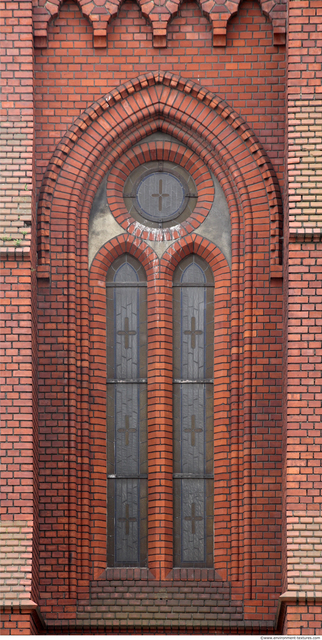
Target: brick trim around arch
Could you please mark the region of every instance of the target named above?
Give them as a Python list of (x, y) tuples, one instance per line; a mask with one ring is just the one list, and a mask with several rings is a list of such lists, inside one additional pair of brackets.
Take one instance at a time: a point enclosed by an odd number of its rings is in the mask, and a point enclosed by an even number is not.
[(206, 161), (216, 155), (225, 167), (231, 181), (235, 182), (235, 191), (239, 194), (240, 208), (253, 198), (252, 208), (247, 207), (251, 218), (262, 218), (261, 225), (264, 221), (263, 211), (269, 210), (270, 216), (268, 238), (270, 245), (270, 265), (280, 276), (282, 229), (282, 200), (277, 178), (266, 153), (249, 127), (226, 103), (198, 85), (169, 74), (155, 74), (151, 73), (129, 82), (97, 101), (78, 118), (58, 145), (45, 174), (39, 199), (39, 263), (42, 275), (48, 274), (49, 254), (50, 215), (55, 199), (61, 210), (65, 208), (62, 203), (68, 201), (76, 208), (88, 181), (88, 175), (113, 148), (113, 162), (121, 154), (122, 148), (117, 149), (117, 140), (127, 136), (131, 145), (131, 131), (139, 125), (155, 119), (175, 122), (178, 132), (188, 126), (199, 137), (199, 153), (203, 154)]

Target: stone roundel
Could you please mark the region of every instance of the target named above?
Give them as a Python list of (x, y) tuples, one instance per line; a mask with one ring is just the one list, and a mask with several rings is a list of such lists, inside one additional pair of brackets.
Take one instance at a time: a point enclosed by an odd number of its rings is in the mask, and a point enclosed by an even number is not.
[(109, 174), (107, 182), (107, 201), (111, 211), (117, 222), (128, 232), (145, 239), (154, 240), (166, 240), (177, 239), (198, 228), (208, 214), (214, 200), (214, 184), (207, 166), (194, 152), (177, 142), (160, 140), (140, 143), (125, 153), (115, 164)]

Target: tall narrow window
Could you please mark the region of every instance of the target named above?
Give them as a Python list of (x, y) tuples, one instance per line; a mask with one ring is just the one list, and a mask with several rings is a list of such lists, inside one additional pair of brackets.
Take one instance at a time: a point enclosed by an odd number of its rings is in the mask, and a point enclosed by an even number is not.
[(127, 254), (114, 262), (108, 273), (107, 280), (107, 469), (108, 487), (107, 496), (108, 530), (107, 553), (109, 566), (142, 566), (146, 564), (147, 556), (147, 430), (146, 407), (146, 339), (147, 333), (146, 310), (146, 280), (145, 271), (138, 261)]
[(177, 268), (174, 277), (174, 523), (174, 566), (208, 567), (213, 565), (213, 374), (214, 289), (213, 275), (209, 266), (197, 256), (191, 255), (182, 261)]

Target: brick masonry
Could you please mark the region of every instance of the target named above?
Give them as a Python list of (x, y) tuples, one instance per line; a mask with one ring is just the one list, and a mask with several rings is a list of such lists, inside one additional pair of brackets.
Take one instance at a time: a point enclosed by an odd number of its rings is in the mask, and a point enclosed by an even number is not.
[[(260, 1), (190, 2), (107, 2), (4, 1), (0, 18), (6, 47), (3, 55), (1, 133), (4, 149), (0, 247), (2, 335), (1, 387), (1, 576), (3, 593), (1, 623), (5, 633), (258, 633), (319, 634), (321, 626), (321, 432), (321, 164), (321, 0)], [(148, 283), (149, 567), (138, 569), (106, 569), (105, 276), (110, 263), (124, 251), (136, 256), (146, 270)], [(210, 263), (215, 279), (214, 435), (215, 439), (215, 548), (213, 569), (177, 569), (172, 566), (172, 348), (172, 273), (179, 260), (193, 251)], [(112, 167), (117, 180), (123, 164), (156, 152), (163, 159), (175, 149), (191, 149), (197, 171), (203, 162), (219, 181), (229, 206), (232, 231), (232, 270), (217, 247), (198, 233), (198, 213), (166, 238), (172, 244), (156, 256), (149, 233), (125, 219), (121, 207), (114, 207), (122, 230), (99, 249), (88, 272), (88, 221), (94, 195), (104, 175)], [(158, 131), (177, 140), (166, 147), (146, 145), (141, 139)], [(284, 206), (284, 273), (282, 269), (282, 202)]]
[(321, 46), (320, 28), (322, 13), (321, 2), (293, 2), (289, 3), (288, 70), (288, 198), (287, 202), (288, 222), (286, 229), (286, 263), (288, 267), (288, 286), (285, 292), (288, 309), (287, 376), (285, 416), (286, 477), (285, 492), (285, 568), (284, 593), (281, 598), (284, 621), (284, 633), (297, 634), (307, 633), (314, 635), (320, 633), (321, 623), (320, 526), (321, 516), (320, 466), (321, 432), (320, 426), (321, 358), (320, 298), (321, 292), (321, 220), (320, 145), (322, 118), (321, 95), (321, 62), (317, 48)]

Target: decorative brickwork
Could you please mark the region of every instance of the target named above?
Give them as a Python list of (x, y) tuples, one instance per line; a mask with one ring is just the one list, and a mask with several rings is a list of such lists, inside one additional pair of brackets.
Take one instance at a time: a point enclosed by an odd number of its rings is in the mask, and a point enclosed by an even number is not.
[[(121, 2), (117, 0), (43, 0), (9, 1), (3, 3), (0, 20), (3, 33), (1, 138), (4, 149), (0, 232), (2, 341), (1, 346), (1, 630), (10, 634), (105, 633), (320, 634), (322, 617), (321, 557), (321, 446), (322, 268), (321, 149), (322, 141), (321, 38), (322, 0), (205, 0)], [(107, 567), (106, 279), (109, 267), (124, 253), (136, 257), (147, 276), (148, 559), (139, 567)], [(195, 253), (213, 269), (214, 362), (213, 375), (214, 495), (213, 566), (207, 569), (174, 567), (173, 534), (176, 508), (173, 492), (173, 273), (181, 260)], [(193, 177), (200, 197), (178, 224), (158, 229), (133, 219), (123, 201), (123, 185), (133, 169), (153, 160), (184, 166)]]
[[(106, 50), (92, 48), (92, 29), (75, 3), (66, 2), (62, 6), (58, 17), (49, 25), (48, 49), (37, 50), (35, 60), (36, 158), (37, 188), (40, 188), (45, 170), (57, 145), (69, 127), (84, 110), (97, 100), (125, 82), (148, 72), (169, 72), (197, 83), (226, 102), (245, 120), (264, 148), (276, 172), (280, 184), (283, 184), (284, 159), (285, 79), (285, 48), (273, 46), (273, 37), (271, 25), (255, 2), (243, 2), (236, 16), (229, 21), (227, 35), (227, 46), (224, 50), (212, 49), (210, 25), (194, 2), (183, 2), (168, 28), (169, 33), (166, 51), (156, 50), (152, 47), (151, 28), (142, 17), (136, 3), (123, 3), (119, 14), (108, 27), (108, 45)], [(239, 60), (241, 48), (245, 51), (243, 61)], [(55, 59), (55, 72), (51, 66)]]
[[(94, 46), (98, 48), (104, 48), (106, 44), (107, 25), (118, 13), (121, 4), (120, 0), (77, 0), (83, 15), (88, 18), (93, 27), (93, 34)], [(143, 16), (147, 18), (152, 27), (154, 47), (167, 47), (167, 33), (168, 25), (172, 17), (178, 14), (179, 0), (165, 0), (161, 3), (156, 3), (152, 0), (139, 0), (139, 5)], [(213, 46), (226, 46), (226, 34), (228, 20), (238, 12), (239, 0), (225, 0), (221, 3), (217, 0), (200, 0), (201, 11), (211, 21), (213, 32)], [(57, 16), (62, 3), (62, 0), (39, 0), (35, 4), (33, 13), (35, 46), (41, 48), (47, 46), (47, 31), (49, 21)], [(274, 30), (274, 45), (285, 44), (286, 20), (286, 0), (261, 0), (262, 9), (265, 15), (269, 16)]]
[[(49, 246), (47, 242), (49, 230), (49, 216), (58, 177), (64, 184), (58, 189), (67, 196), (68, 190), (63, 177), (63, 166), (67, 176), (70, 172), (70, 165), (74, 165), (72, 173), (78, 172), (81, 182), (90, 174), (94, 180), (104, 175), (103, 165), (107, 170), (125, 148), (122, 138), (127, 133), (130, 144), (158, 130), (174, 135), (211, 164), (215, 162), (222, 174), (234, 175), (237, 190), (245, 191), (245, 221), (250, 219), (250, 203), (252, 190), (256, 190), (258, 204), (260, 208), (260, 198), (268, 199), (271, 219), (271, 263), (277, 273), (281, 258), (280, 249), (281, 199), (276, 176), (264, 151), (247, 126), (228, 105), (199, 86), (168, 74), (155, 75), (151, 74), (130, 82), (97, 101), (74, 124), (58, 146), (45, 175), (39, 201), (40, 206), (38, 212), (40, 263), (39, 274), (45, 274), (49, 259)], [(238, 168), (234, 160), (241, 156), (243, 166)], [(103, 164), (102, 160), (108, 151), (110, 158)], [(82, 197), (83, 189), (79, 186), (77, 195)], [(89, 154), (87, 150), (93, 148), (93, 140), (96, 148)], [(262, 182), (262, 196), (258, 191)], [(118, 136), (118, 149), (114, 141)], [(244, 181), (247, 175), (247, 187)]]
[[(188, 253), (198, 253), (213, 266), (215, 282), (215, 396), (216, 490), (215, 494), (216, 542), (215, 566), (221, 579), (232, 581), (234, 598), (246, 597), (244, 619), (251, 616), (253, 597), (265, 611), (265, 624), (273, 623), (275, 608), (264, 593), (261, 584), (266, 570), (258, 560), (263, 552), (263, 535), (249, 532), (252, 510), (251, 457), (252, 435), (251, 398), (258, 404), (257, 419), (260, 411), (262, 392), (252, 380), (252, 366), (261, 367), (260, 359), (252, 363), (252, 327), (262, 326), (262, 312), (252, 300), (254, 268), (261, 271), (260, 289), (270, 287), (269, 271), (262, 268), (270, 263), (268, 210), (278, 206), (279, 196), (271, 190), (276, 180), (262, 149), (241, 119), (224, 103), (198, 86), (167, 74), (156, 77), (151, 74), (129, 83), (99, 100), (79, 118), (59, 145), (47, 170), (40, 199), (39, 218), (42, 262), (38, 268), (38, 277), (50, 276), (39, 291), (41, 351), (43, 355), (40, 360), (41, 448), (47, 467), (41, 472), (41, 492), (44, 496), (40, 528), (47, 530), (41, 549), (41, 558), (47, 558), (42, 570), (44, 578), (48, 570), (47, 546), (59, 545), (65, 570), (62, 588), (66, 598), (75, 598), (80, 588), (85, 598), (91, 597), (91, 580), (99, 579), (105, 569), (106, 492), (105, 345), (105, 274), (110, 261), (125, 251), (140, 259), (147, 268), (149, 352), (148, 366), (149, 430), (153, 436), (149, 450), (149, 566), (153, 580), (167, 579), (172, 568), (171, 393), (171, 276), (174, 265)], [(95, 193), (106, 172), (131, 148), (156, 131), (175, 137), (208, 165), (220, 181), (230, 207), (233, 251), (232, 280), (229, 286), (227, 263), (216, 247), (201, 237), (189, 233), (171, 246), (160, 260), (148, 245), (149, 236), (119, 235), (99, 250), (91, 266), (91, 283), (87, 281), (87, 231), (89, 214)], [(47, 469), (56, 467), (44, 435), (57, 423), (54, 406), (62, 406), (47, 399), (69, 397), (60, 416), (55, 446), (68, 452), (50, 492), (46, 494)], [(274, 486), (270, 492), (271, 510), (257, 501), (257, 517), (279, 530), (279, 518), (275, 511), (279, 498), (278, 480), (281, 469), (277, 461)], [(270, 362), (278, 368), (280, 344), (277, 310), (280, 304), (280, 284), (271, 286), (273, 330), (274, 354), (270, 345)], [(48, 376), (48, 365), (55, 368), (61, 356), (61, 342), (68, 345), (68, 356), (55, 380)], [(66, 526), (56, 528), (54, 524), (60, 511), (65, 512), (68, 495), (70, 508)], [(275, 438), (269, 443), (278, 459), (279, 428), (277, 419)], [(60, 342), (50, 347), (47, 339), (53, 330), (61, 335)], [(273, 376), (270, 383), (272, 401), (278, 406), (276, 383)], [(61, 300), (58, 315), (54, 321), (53, 302)], [(59, 615), (53, 610), (46, 616), (51, 625)], [(259, 448), (263, 446), (260, 429), (254, 440)], [(50, 239), (50, 261), (46, 257), (46, 237)], [(54, 519), (50, 528), (42, 514), (49, 514)], [(72, 477), (81, 478), (81, 495)], [(255, 238), (259, 248), (258, 264), (253, 242)], [(131, 629), (131, 616), (126, 615), (126, 628)], [(273, 275), (280, 273), (272, 258)], [(70, 469), (68, 482), (63, 468)], [(243, 480), (242, 489), (236, 480), (241, 476)], [(277, 580), (279, 573), (278, 559), (275, 567)], [(70, 619), (79, 619), (76, 609)], [(228, 441), (232, 457), (227, 459)], [(57, 497), (52, 504), (54, 485)], [(83, 464), (78, 464), (80, 449)], [(82, 530), (81, 539), (75, 532)]]

